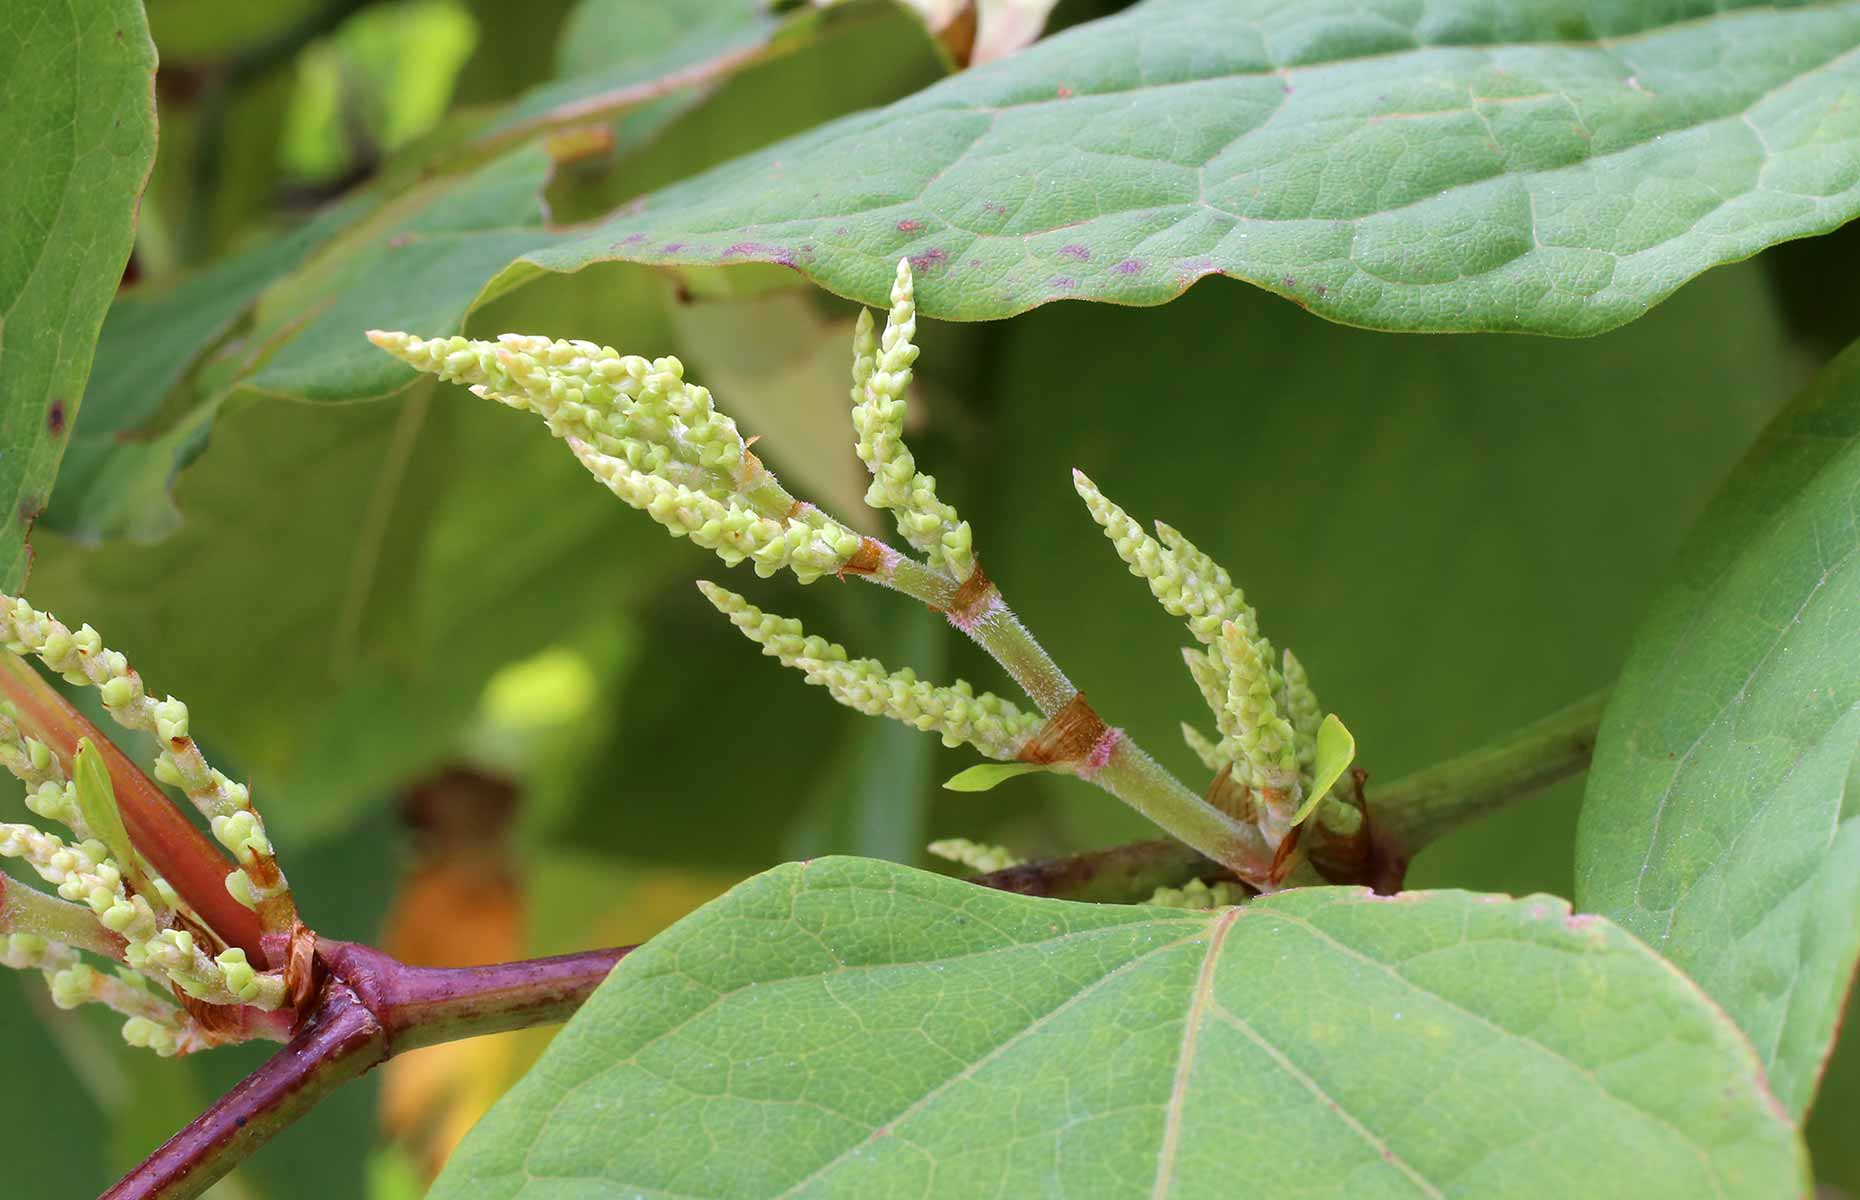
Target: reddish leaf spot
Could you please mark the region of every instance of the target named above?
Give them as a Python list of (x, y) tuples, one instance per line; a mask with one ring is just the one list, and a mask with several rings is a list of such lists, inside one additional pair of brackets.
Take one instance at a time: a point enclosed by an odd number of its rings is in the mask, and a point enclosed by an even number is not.
[(913, 271), (919, 274), (927, 274), (946, 264), (948, 257), (947, 252), (940, 248), (932, 248), (922, 254), (910, 256), (909, 260)]
[(47, 424), (48, 432), (54, 437), (62, 436), (65, 430), (67, 415), (66, 402), (62, 399), (52, 401), (47, 413)]
[(1085, 246), (1078, 244), (1068, 244), (1061, 247), (1060, 252), (1061, 254), (1079, 261), (1088, 261), (1091, 257), (1091, 251)]
[(922, 223), (912, 219), (905, 219), (897, 221), (896, 228), (902, 232), (914, 232), (923, 228)]
[(1060, 85), (1057, 89), (1057, 96), (1062, 99), (1072, 97), (1074, 94), (1073, 90), (1066, 86)]

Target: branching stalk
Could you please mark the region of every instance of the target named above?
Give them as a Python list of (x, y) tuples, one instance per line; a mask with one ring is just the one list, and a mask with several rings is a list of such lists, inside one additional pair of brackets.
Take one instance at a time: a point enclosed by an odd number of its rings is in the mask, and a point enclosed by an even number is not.
[(448, 1041), (555, 1023), (571, 1015), (633, 946), (493, 966), (445, 969), (411, 967), (369, 947), (326, 941), (317, 954), (329, 973), (310, 1019), (286, 1047), (169, 1140), (105, 1194), (104, 1200), (192, 1200), (337, 1088), (401, 1052)]

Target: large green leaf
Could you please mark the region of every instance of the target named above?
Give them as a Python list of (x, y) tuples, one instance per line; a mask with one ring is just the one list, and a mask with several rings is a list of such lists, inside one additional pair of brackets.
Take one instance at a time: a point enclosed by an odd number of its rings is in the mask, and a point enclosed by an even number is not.
[(1242, 277), (1338, 321), (1380, 328), (1595, 333), (1636, 317), (1694, 274), (1787, 238), (1828, 231), (1860, 212), (1860, 107), (1851, 102), (1860, 2), (1775, 7), (1692, 0), (1646, 5), (1537, 0), (1495, 6), (1351, 0), (1287, 5), (1267, 0), (1150, 0), (1129, 12), (1060, 34), (1011, 59), (973, 70), (876, 112), (852, 116), (657, 193), (574, 241), (528, 255), (513, 275), (613, 258), (662, 263), (781, 262), (848, 296), (881, 299), (900, 255), (915, 261), (923, 312), (950, 319), (997, 319), (1061, 297), (1155, 305), (1211, 272)]
[[(678, 343), (664, 316), (672, 291), (660, 273), (629, 265), (598, 268), (495, 297), (483, 285), (519, 249), (550, 238), (539, 193), (552, 169), (547, 154), (528, 145), (473, 170), (430, 180), (402, 195), (364, 195), (322, 215), (315, 226), (158, 294), (120, 305), (111, 369), (97, 381), (113, 419), (58, 502), (68, 530), (97, 546), (58, 542), (34, 582), (38, 601), (103, 629), (147, 674), (191, 701), (208, 742), (261, 788), (280, 833), (328, 831), (456, 745), (486, 679), (503, 662), (576, 637), (646, 591), (681, 549), (593, 482), (538, 423), (446, 386), (424, 400), (394, 396), (409, 374), (359, 335), (368, 328), (458, 329), (479, 304), (477, 333), (526, 328), (664, 354)], [(822, 87), (784, 121), (845, 111), (846, 90)], [(851, 26), (852, 33), (923, 45), (905, 18)], [(750, 867), (770, 862), (782, 822), (774, 818)], [(813, 50), (750, 74), (808, 66)], [(590, 784), (604, 802), (614, 794), (611, 779)], [(874, 71), (861, 86), (893, 89)], [(758, 126), (746, 120), (735, 136), (754, 139)], [(133, 386), (140, 356), (148, 389)]]
[(1794, 1132), (1769, 1096), (1749, 1045), (1680, 974), (1601, 918), (1571, 917), (1563, 901), (1433, 891), (1385, 901), (1355, 889), (1310, 889), (1212, 913), (1067, 903), (1009, 895), (867, 859), (828, 859), (782, 867), (747, 882), (631, 955), (558, 1038), (537, 1067), (469, 1137), (436, 1187), (435, 1197), (1055, 1195), (1227, 1195), (1245, 1178), (1300, 1196), (1487, 1196), (1586, 1197), (1613, 1193), (1629, 1178), (1641, 1197), (1774, 1197), (1801, 1192), (1804, 1164)]
[[(1180, 742), (1179, 721), (1209, 719), (1175, 649), (1190, 639), (1128, 573), (1072, 491), (1069, 469), (1079, 467), (1136, 517), (1170, 522), (1226, 566), (1259, 610), (1263, 629), (1302, 658), (1320, 698), (1354, 733), (1373, 803), (1379, 785), (1502, 735), (1608, 683), (1618, 669), (1664, 567), (1711, 494), (1797, 382), (1791, 357), (1760, 270), (1737, 266), (1700, 279), (1639, 323), (1581, 343), (1498, 335), (1422, 339), (1342, 329), (1228, 281), (1212, 281), (1162, 310), (1060, 305), (1020, 318), (995, 367), (1001, 409), (981, 487), (945, 492), (974, 520), (978, 553), (1005, 596), (1098, 708), (1199, 789), (1209, 778)], [(1417, 883), (1568, 894), (1578, 788), (1570, 785), (1455, 836), (1420, 858)], [(979, 825), (1009, 791), (1046, 787), (1092, 845), (1147, 834), (1120, 806), (1073, 780), (1033, 776), (969, 806)], [(933, 372), (949, 334), (933, 326), (921, 332), (924, 370)], [(945, 460), (925, 449), (919, 457), (942, 478)], [(942, 827), (1011, 843), (1004, 832)]]
[(1797, 1116), (1806, 1109), (1832, 1042), (1860, 950), (1860, 785), (1853, 772), (1860, 735), (1860, 438), (1860, 345), (1845, 352), (1777, 421), (1706, 513), (1638, 640), (1607, 712), (1582, 813), (1577, 861), (1578, 901), (1619, 921), (1694, 976), (1735, 1018), (1762, 1054), (1779, 1096)]
[(133, 0), (103, 0), (82, 4), (29, 0), (8, 14), (6, 35), (0, 39), (0, 139), (8, 149), (9, 164), (0, 180), (0, 416), (0, 589), (18, 591), (30, 560), (25, 537), (45, 504), (79, 406), (101, 323), (133, 245), (136, 202), (151, 169), (155, 146), (153, 83), (155, 56), (141, 5)]

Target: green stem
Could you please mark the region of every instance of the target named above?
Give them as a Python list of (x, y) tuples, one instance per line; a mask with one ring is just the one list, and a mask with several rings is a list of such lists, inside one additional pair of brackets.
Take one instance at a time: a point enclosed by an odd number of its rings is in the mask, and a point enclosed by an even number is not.
[(990, 604), (965, 632), (994, 657), (1044, 714), (1051, 716), (1065, 707), (1079, 691), (1007, 605), (997, 590)]
[(33, 935), (118, 961), (123, 961), (125, 943), (121, 937), (100, 925), (89, 909), (45, 894), (0, 873), (0, 935), (17, 933)]
[(1090, 779), (1191, 847), (1235, 871), (1244, 882), (1258, 884), (1268, 879), (1273, 856), (1256, 827), (1236, 820), (1192, 792), (1130, 739), (1121, 737), (1102, 768)]
[[(1229, 867), (1250, 883), (1264, 881), (1273, 857), (1255, 828), (1226, 814), (1189, 789), (1121, 731), (1116, 731), (1107, 760), (1081, 771), (1081, 777), (1103, 788), (1196, 850)], [(990, 654), (1048, 718), (1060, 713), (1080, 692), (1015, 614), (992, 582), (969, 615), (950, 611), (955, 587), (947, 577), (887, 548), (885, 568), (864, 578), (915, 598), (934, 610), (946, 612), (951, 623)]]
[(1369, 792), (1372, 836), (1410, 857), (1444, 834), (1523, 796), (1582, 772), (1589, 764), (1607, 695), (1605, 690), (1589, 696), (1496, 742)]

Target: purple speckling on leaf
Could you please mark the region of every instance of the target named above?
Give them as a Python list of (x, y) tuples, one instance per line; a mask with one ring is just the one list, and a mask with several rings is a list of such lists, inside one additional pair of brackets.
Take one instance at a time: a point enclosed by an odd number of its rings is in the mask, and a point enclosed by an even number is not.
[(1075, 290), (1078, 285), (1077, 280), (1073, 278), (1060, 276), (1052, 279), (1049, 286), (1056, 291), (1066, 291)]
[(618, 245), (632, 245), (644, 241), (647, 236), (643, 233), (636, 232), (621, 241)]
[(721, 257), (726, 259), (739, 256), (760, 258), (787, 266), (792, 266), (792, 251), (786, 248), (758, 242), (739, 242), (731, 245), (723, 251)]
[(922, 254), (910, 256), (909, 260), (913, 271), (919, 274), (926, 274), (946, 264), (948, 257), (947, 252), (940, 248), (932, 248)]
[(1089, 248), (1079, 244), (1068, 244), (1061, 247), (1060, 252), (1063, 255), (1079, 261), (1089, 261), (1092, 256)]
[(1183, 262), (1177, 273), (1178, 286), (1185, 287), (1208, 275), (1217, 273), (1218, 268), (1211, 258), (1204, 256)]
[(1144, 266), (1140, 260), (1132, 259), (1125, 259), (1114, 265), (1112, 269), (1116, 274), (1128, 275), (1140, 272)]
[(681, 242), (674, 242), (665, 244), (659, 248), (659, 253), (664, 254), (676, 254), (683, 250), (686, 244)]

